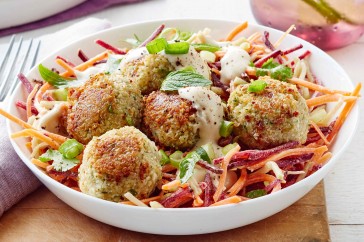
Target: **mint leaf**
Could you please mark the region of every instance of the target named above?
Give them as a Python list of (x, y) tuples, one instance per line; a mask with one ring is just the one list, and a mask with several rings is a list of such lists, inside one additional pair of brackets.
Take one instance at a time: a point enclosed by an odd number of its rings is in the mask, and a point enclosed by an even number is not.
[(53, 166), (56, 171), (63, 171), (61, 172), (67, 171), (76, 166), (80, 161), (77, 159), (71, 158), (73, 159), (68, 159), (63, 156), (60, 152), (56, 150), (48, 149), (46, 153), (42, 154), (39, 158), (42, 162), (46, 162), (52, 160), (53, 160), (52, 166)]
[(247, 193), (246, 196), (247, 197), (252, 199), (255, 198), (263, 196), (267, 194), (267, 192), (265, 190), (261, 189), (256, 189), (258, 190), (253, 190)]
[(189, 178), (193, 175), (193, 171), (196, 164), (201, 158), (199, 154), (197, 152), (193, 151), (194, 152), (190, 152), (179, 164), (180, 178), (182, 184), (187, 182)]
[(82, 85), (84, 82), (85, 81), (80, 81), (68, 79), (62, 77), (58, 74), (47, 68), (41, 64), (38, 67), (39, 72), (44, 81), (48, 82), (49, 83), (53, 86), (58, 88), (62, 88), (75, 87)]
[(166, 78), (163, 82), (160, 90), (165, 91), (175, 91), (181, 88), (187, 87), (198, 86), (208, 86), (213, 85), (211, 81), (206, 79), (201, 75), (193, 72), (187, 71), (175, 71), (170, 73), (169, 73)]
[(256, 76), (265, 76), (269, 75), (271, 78), (285, 82), (293, 76), (293, 73), (290, 67), (285, 66), (273, 61), (273, 58), (270, 58), (263, 64), (261, 68), (256, 68)]

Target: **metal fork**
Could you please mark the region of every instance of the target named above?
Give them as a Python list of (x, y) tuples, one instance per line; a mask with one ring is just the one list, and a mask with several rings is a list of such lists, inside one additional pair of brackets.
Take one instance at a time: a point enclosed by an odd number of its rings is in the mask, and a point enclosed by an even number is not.
[[(0, 101), (4, 101), (7, 97), (11, 95), (15, 88), (18, 82), (17, 74), (21, 73), (26, 72), (35, 65), (37, 58), (39, 50), (40, 45), (40, 41), (35, 41), (31, 39), (27, 41), (24, 41), (22, 35), (16, 42), (16, 36), (12, 35), (8, 48), (6, 52), (3, 60), (0, 66)], [(23, 45), (24, 42), (29, 42), (25, 48)], [(32, 56), (32, 58), (28, 57)]]

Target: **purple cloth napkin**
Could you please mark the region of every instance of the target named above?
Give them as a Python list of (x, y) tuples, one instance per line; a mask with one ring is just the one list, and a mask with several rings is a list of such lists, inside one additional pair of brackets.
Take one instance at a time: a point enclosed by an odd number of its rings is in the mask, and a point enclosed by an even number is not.
[(18, 26), (8, 28), (0, 30), (0, 37), (13, 34), (15, 33), (27, 31), (44, 27), (58, 23), (66, 21), (87, 15), (117, 4), (127, 4), (139, 2), (144, 0), (87, 0), (79, 5), (58, 14), (30, 23)]
[(10, 142), (8, 135), (3, 134), (7, 134), (5, 120), (4, 118), (0, 116), (0, 137), (0, 152), (1, 156), (0, 165), (0, 216), (13, 205), (23, 198), (25, 196), (32, 192), (40, 186), (40, 182), (31, 172), (16, 154)]

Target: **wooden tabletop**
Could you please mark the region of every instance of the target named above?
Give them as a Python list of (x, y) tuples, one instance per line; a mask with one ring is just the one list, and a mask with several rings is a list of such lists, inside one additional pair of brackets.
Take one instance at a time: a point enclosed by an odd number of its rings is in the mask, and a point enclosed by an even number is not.
[(51, 193), (48, 189), (43, 186), (33, 193), (24, 199), (18, 204), (4, 214), (0, 221), (0, 241), (25, 241), (30, 242), (34, 241), (38, 242), (45, 241), (106, 241), (110, 242), (117, 241), (126, 241), (130, 242), (139, 241), (157, 242), (172, 241), (197, 241), (201, 242), (208, 241), (277, 241), (283, 242), (300, 241), (329, 241), (329, 230), (327, 218), (323, 183), (321, 183), (308, 194), (296, 203), (279, 213), (259, 222), (243, 227), (223, 232), (203, 235), (181, 236), (165, 236), (139, 233), (121, 229), (107, 225), (92, 219), (76, 211), (64, 203)]

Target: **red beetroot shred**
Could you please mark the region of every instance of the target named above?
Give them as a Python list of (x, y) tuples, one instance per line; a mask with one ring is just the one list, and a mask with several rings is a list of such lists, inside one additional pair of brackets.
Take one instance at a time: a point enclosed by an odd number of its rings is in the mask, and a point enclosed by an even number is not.
[(178, 207), (193, 199), (193, 195), (192, 191), (193, 190), (188, 187), (184, 187), (186, 188), (179, 188), (178, 190), (162, 200), (161, 203), (164, 207), (169, 208), (173, 208)]

